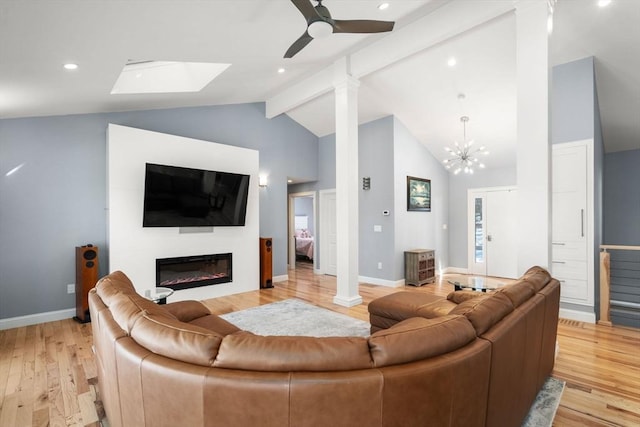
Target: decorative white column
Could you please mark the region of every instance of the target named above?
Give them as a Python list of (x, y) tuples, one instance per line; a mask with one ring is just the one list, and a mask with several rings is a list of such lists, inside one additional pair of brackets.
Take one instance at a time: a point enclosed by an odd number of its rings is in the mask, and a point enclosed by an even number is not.
[(348, 58), (343, 58), (335, 63), (334, 74), (336, 129), (336, 187), (337, 275), (337, 292), (333, 300), (335, 304), (351, 307), (362, 303), (362, 298), (358, 292), (358, 247), (359, 243), (358, 220), (358, 96), (359, 81), (350, 75)]
[(523, 0), (516, 3), (517, 95), (517, 170), (519, 234), (518, 251), (518, 274), (523, 274), (530, 266), (539, 265), (549, 269), (550, 263), (551, 204), (550, 199), (550, 152), (549, 99), (550, 83), (548, 19), (551, 13), (549, 5), (555, 3), (544, 0)]

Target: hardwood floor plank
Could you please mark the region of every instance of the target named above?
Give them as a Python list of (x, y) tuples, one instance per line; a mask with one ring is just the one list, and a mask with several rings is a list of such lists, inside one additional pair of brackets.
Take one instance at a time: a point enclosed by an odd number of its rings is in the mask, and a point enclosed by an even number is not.
[[(78, 323), (70, 319), (25, 327), (0, 331), (0, 427), (89, 426), (99, 427), (94, 401), (97, 372), (92, 351), (91, 325)], [(558, 329), (559, 350), (552, 376), (567, 382), (553, 426), (640, 426), (640, 331), (632, 328), (602, 326), (561, 319)], [(446, 275), (439, 277), (436, 283), (419, 287), (405, 287), (395, 288), (363, 284), (358, 288), (364, 304), (348, 308), (333, 304), (336, 287), (335, 277), (314, 274), (313, 269), (307, 264), (289, 272), (289, 281), (274, 283), (274, 288), (259, 290), (202, 301), (213, 312), (219, 314), (245, 309), (291, 298), (295, 298), (368, 322), (367, 304), (372, 300), (398, 291), (405, 291), (445, 296), (454, 289), (447, 281), (460, 275)]]

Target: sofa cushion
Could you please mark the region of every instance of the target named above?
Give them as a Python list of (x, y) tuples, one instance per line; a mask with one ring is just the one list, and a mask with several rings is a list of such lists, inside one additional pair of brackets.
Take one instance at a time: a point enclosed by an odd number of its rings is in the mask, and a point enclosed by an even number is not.
[(224, 336), (213, 367), (246, 370), (283, 372), (294, 371), (342, 371), (371, 368), (372, 363), (366, 338), (360, 337), (323, 337), (291, 336), (264, 336), (256, 335), (246, 331), (242, 331)]
[(482, 334), (508, 314), (515, 310), (511, 301), (504, 293), (492, 293), (486, 298), (479, 298), (471, 299), (460, 304), (449, 313), (452, 314), (462, 314), (466, 316), (472, 324), (475, 329), (478, 336)]
[[(130, 333), (132, 338), (140, 345), (157, 354), (174, 359), (203, 366), (211, 366), (216, 356), (222, 337), (206, 329), (174, 319), (144, 312), (134, 324)], [(253, 357), (258, 356), (254, 353)]]
[(429, 318), (427, 319), (434, 318), (444, 316), (449, 314), (451, 310), (457, 306), (456, 303), (452, 302), (445, 298), (439, 297), (439, 299), (431, 303), (423, 305), (417, 309), (415, 315), (420, 317)]
[(109, 307), (111, 304), (111, 299), (116, 295), (120, 293), (132, 294), (136, 293), (134, 286), (128, 277), (122, 271), (116, 271), (100, 279), (95, 286), (96, 291), (105, 305)]
[(370, 314), (385, 318), (399, 320), (399, 321), (416, 316), (417, 311), (421, 307), (443, 299), (442, 297), (434, 295), (416, 292), (403, 291), (405, 292), (396, 292), (376, 299), (370, 302), (368, 306), (368, 310)]
[(109, 296), (111, 304), (109, 308), (112, 313), (114, 319), (123, 330), (130, 334), (131, 329), (140, 316), (145, 312), (151, 314), (172, 319), (177, 320), (172, 314), (167, 311), (161, 306), (135, 293), (124, 293), (120, 292)]
[(185, 322), (190, 322), (195, 319), (211, 314), (210, 310), (201, 302), (193, 300), (188, 300), (184, 301), (179, 301), (163, 305), (165, 309), (179, 320)]
[(223, 336), (240, 331), (238, 327), (218, 316), (213, 314), (211, 314), (204, 316), (200, 317), (189, 322), (190, 324), (201, 327)]
[(505, 294), (511, 301), (515, 309), (516, 308), (529, 299), (535, 294), (534, 288), (530, 282), (523, 280), (524, 281), (519, 281), (509, 285), (504, 286), (496, 291)]
[(476, 338), (476, 333), (472, 325), (464, 316), (455, 315), (429, 319), (418, 317), (407, 319), (387, 329), (376, 332), (369, 339), (369, 345), (374, 364), (377, 367), (407, 363), (432, 357), (453, 351), (464, 346)]
[(455, 291), (451, 292), (447, 295), (447, 300), (448, 300), (456, 304), (459, 304), (471, 299), (487, 297), (489, 295), (484, 292), (473, 291), (467, 290), (463, 290), (459, 291)]
[(548, 284), (551, 279), (551, 275), (547, 270), (543, 268), (538, 266), (534, 266), (527, 270), (520, 280), (529, 282), (533, 287), (534, 291), (537, 293)]

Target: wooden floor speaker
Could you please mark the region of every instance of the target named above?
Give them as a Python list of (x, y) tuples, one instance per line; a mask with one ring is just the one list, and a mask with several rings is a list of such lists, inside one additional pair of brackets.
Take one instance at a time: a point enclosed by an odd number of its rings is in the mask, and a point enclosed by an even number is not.
[(272, 257), (272, 238), (260, 238), (260, 288), (273, 288)]
[(76, 315), (74, 319), (82, 323), (90, 322), (90, 316), (88, 302), (88, 293), (96, 284), (98, 280), (98, 247), (89, 244), (85, 246), (76, 247), (76, 281), (75, 285), (76, 303)]

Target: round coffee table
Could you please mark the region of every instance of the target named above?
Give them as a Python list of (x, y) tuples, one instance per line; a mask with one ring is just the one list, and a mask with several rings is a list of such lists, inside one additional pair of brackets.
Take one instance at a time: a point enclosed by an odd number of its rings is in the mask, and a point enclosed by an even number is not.
[(166, 304), (166, 298), (170, 296), (174, 293), (174, 289), (163, 287), (157, 287), (151, 290), (147, 290), (145, 293), (145, 297), (158, 304)]
[(447, 281), (454, 286), (455, 291), (466, 290), (471, 290), (485, 292), (492, 290), (495, 290), (500, 287), (506, 284), (495, 279), (479, 276), (469, 276)]

